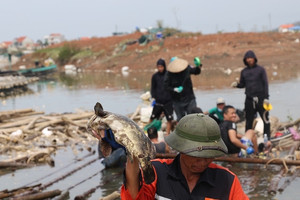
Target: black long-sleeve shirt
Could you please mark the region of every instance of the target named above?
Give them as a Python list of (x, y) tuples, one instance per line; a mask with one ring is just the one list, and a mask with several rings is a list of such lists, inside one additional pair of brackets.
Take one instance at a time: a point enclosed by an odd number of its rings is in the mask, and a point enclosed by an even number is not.
[[(190, 75), (191, 74), (197, 75), (201, 73), (201, 68), (199, 67), (194, 67), (188, 66), (184, 71), (177, 73), (175, 73), (167, 72), (164, 83), (165, 88), (171, 93), (172, 99), (174, 101), (180, 101), (187, 102), (193, 99), (195, 99), (195, 96), (193, 91), (193, 87)], [(184, 87), (183, 88), (183, 91), (180, 93), (175, 92), (173, 88), (181, 86)]]
[(267, 76), (266, 72), (264, 68), (256, 64), (255, 66), (251, 67), (248, 66), (241, 71), (240, 81), (238, 85), (236, 86), (239, 88), (245, 88), (245, 92), (246, 96), (251, 98), (256, 97), (258, 97), (264, 99), (268, 99), (269, 97), (268, 83)]
[(172, 101), (171, 96), (169, 92), (165, 90), (164, 85), (164, 80), (167, 72), (165, 70), (163, 73), (157, 72), (154, 74), (153, 75), (151, 81), (151, 96), (155, 99), (157, 103), (161, 104), (165, 104)]

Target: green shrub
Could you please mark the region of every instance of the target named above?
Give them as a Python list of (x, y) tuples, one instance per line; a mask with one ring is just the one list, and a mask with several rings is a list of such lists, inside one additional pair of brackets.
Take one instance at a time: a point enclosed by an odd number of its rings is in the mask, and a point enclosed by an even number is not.
[(62, 48), (63, 47), (57, 47), (55, 48), (46, 48), (38, 50), (35, 53), (34, 51), (34, 55), (37, 57), (40, 57), (51, 58), (55, 60), (57, 59)]
[(94, 55), (94, 53), (89, 49), (85, 49), (87, 50), (78, 51), (74, 56), (73, 55), (71, 59), (76, 59), (74, 60), (79, 59), (90, 57)]
[(63, 46), (59, 53), (57, 61), (62, 65), (67, 64), (73, 56), (77, 54), (80, 50), (74, 46), (70, 45), (71, 44), (67, 44)]

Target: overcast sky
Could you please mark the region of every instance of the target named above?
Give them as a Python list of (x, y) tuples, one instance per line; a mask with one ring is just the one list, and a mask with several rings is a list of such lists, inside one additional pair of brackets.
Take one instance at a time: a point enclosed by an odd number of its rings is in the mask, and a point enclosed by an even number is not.
[(92, 36), (101, 37), (110, 36), (114, 31), (132, 33), (136, 27), (153, 27), (157, 26), (157, 21), (162, 21), (164, 27), (168, 27), (177, 28), (183, 31), (200, 32), (204, 34), (215, 33), (219, 31), (226, 32), (231, 32), (242, 31), (246, 32), (253, 31), (266, 31), (277, 28), (282, 24), (292, 23), (300, 21), (300, 0), (220, 0), (150, 0), (148, 1), (140, 0), (38, 0), (0, 0), (1, 5), (0, 18), (0, 42), (5, 41), (10, 41), (19, 36), (27, 36), (35, 40), (43, 38), (44, 35), (48, 35), (52, 33), (61, 33), (69, 40), (85, 36), (92, 37)]

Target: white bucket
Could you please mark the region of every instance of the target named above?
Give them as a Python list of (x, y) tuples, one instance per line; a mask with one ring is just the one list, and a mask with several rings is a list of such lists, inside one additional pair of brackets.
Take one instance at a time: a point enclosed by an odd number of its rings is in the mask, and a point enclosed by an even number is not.
[(140, 111), (141, 121), (145, 123), (148, 123), (150, 119), (150, 115), (151, 117), (153, 107), (151, 106), (147, 106), (149, 107), (142, 107)]

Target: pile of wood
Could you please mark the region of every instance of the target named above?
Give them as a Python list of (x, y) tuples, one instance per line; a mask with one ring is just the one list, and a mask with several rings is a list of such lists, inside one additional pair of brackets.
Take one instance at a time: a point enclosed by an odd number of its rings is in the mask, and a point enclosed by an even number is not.
[(39, 80), (39, 78), (37, 77), (26, 77), (21, 75), (17, 76), (9, 75), (11, 76), (0, 76), (0, 96), (2, 97), (9, 96), (13, 94), (17, 94), (25, 92), (28, 90), (27, 86), (28, 84)]
[(58, 148), (62, 148), (68, 146), (74, 146), (82, 145), (82, 148), (89, 150), (91, 144), (94, 144), (98, 141), (86, 131), (86, 125), (93, 113), (89, 112), (58, 114), (45, 115), (43, 112), (38, 112), (31, 109), (26, 109), (22, 110), (0, 112), (0, 167), (23, 166), (39, 163), (46, 163), (53, 165), (53, 161), (51, 158), (51, 154), (55, 152)]

